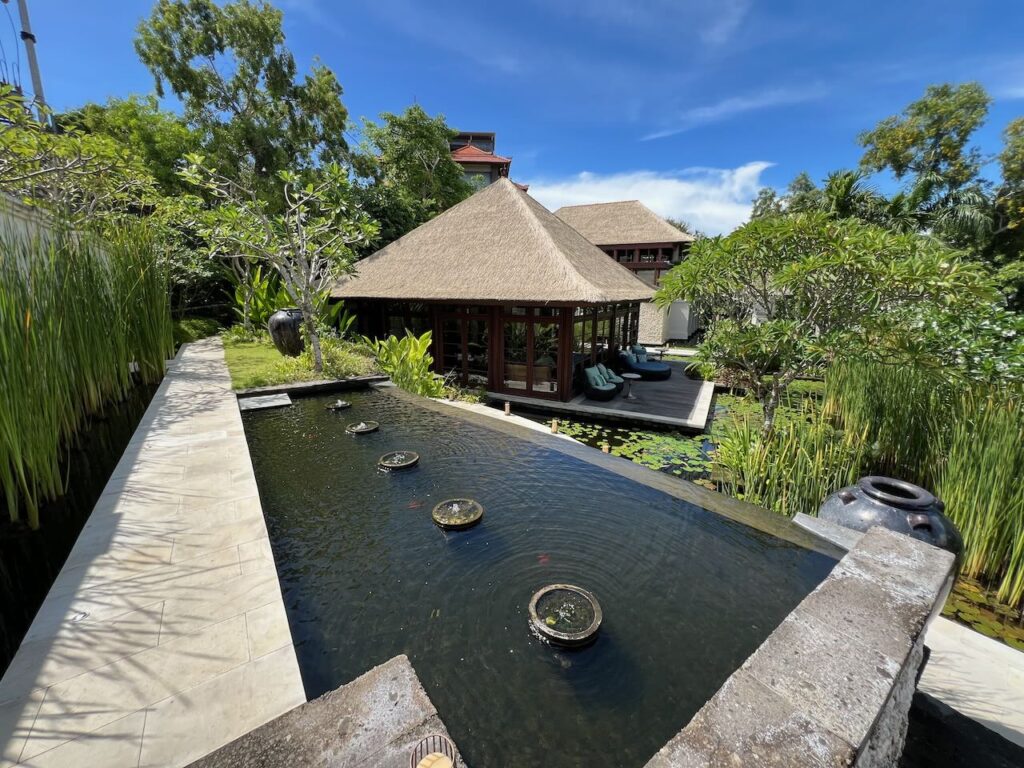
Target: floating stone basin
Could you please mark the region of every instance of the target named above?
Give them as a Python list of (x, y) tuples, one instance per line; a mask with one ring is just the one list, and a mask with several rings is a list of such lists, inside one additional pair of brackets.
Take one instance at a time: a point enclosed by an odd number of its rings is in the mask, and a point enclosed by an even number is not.
[(392, 470), (406, 469), (416, 465), (420, 458), (418, 453), (411, 451), (393, 451), (380, 457), (378, 464), (381, 468)]
[(578, 647), (587, 644), (595, 639), (603, 618), (601, 607), (593, 594), (583, 588), (567, 584), (552, 584), (537, 591), (530, 600), (529, 611), (531, 624), (542, 636), (558, 646)]
[(353, 423), (346, 426), (346, 432), (353, 434), (364, 434), (374, 432), (379, 429), (379, 423), (375, 421), (360, 421), (362, 422)]
[(469, 528), (479, 523), (482, 518), (484, 511), (483, 507), (476, 500), (462, 498), (443, 500), (432, 509), (432, 517), (434, 521), (440, 528), (448, 530), (461, 530)]

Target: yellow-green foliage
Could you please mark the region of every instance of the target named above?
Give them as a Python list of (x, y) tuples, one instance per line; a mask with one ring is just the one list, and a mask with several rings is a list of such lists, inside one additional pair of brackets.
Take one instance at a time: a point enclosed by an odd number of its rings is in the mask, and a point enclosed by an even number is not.
[(49, 235), (0, 228), (0, 408), (0, 482), (11, 518), (16, 519), (24, 509), (31, 527), (38, 527), (38, 505), (63, 493), (64, 481), (59, 467), (62, 448), (87, 416), (108, 401), (120, 398), (133, 383), (129, 368), (134, 364), (142, 381), (157, 382), (164, 374), (164, 362), (173, 350), (166, 277), (152, 237), (143, 227), (112, 232), (106, 244), (57, 226)]
[(314, 373), (311, 356), (308, 351), (296, 358), (283, 358), (264, 333), (249, 341), (247, 335), (229, 332), (222, 335), (226, 360), (234, 389), (238, 389), (324, 379), (341, 379), (373, 373), (375, 369), (374, 360), (361, 346), (331, 337), (321, 338), (324, 367), (323, 373)]
[(375, 341), (364, 339), (364, 341), (374, 352), (381, 370), (389, 375), (395, 385), (410, 392), (427, 397), (440, 397), (444, 395), (444, 381), (432, 372), (433, 359), (429, 352), (431, 344), (431, 331), (417, 337), (408, 330), (405, 336), (400, 339), (394, 336)]

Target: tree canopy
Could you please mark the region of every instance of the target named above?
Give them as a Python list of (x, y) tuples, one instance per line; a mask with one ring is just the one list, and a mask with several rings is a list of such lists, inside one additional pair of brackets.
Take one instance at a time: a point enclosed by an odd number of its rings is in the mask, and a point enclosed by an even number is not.
[(341, 99), (342, 89), (332, 70), (316, 62), (301, 80), (295, 59), (285, 45), (281, 11), (263, 1), (238, 0), (219, 5), (210, 0), (157, 0), (150, 17), (140, 23), (135, 44), (138, 55), (154, 76), (157, 96), (164, 96), (168, 89), (182, 102), (185, 120), (200, 133), (203, 149), (221, 171), (237, 178), (248, 174), (263, 182), (265, 194), (280, 194), (276, 174), (285, 170), (300, 172), (321, 163), (344, 162), (349, 156), (344, 134), (349, 114)]
[(199, 136), (176, 114), (160, 109), (154, 96), (141, 97), (130, 96), (125, 99), (112, 98), (105, 104), (90, 103), (57, 116), (56, 121), (63, 130), (74, 129), (79, 132), (110, 137), (135, 155), (159, 185), (162, 192), (168, 195), (179, 194), (187, 190), (177, 171), (185, 155), (199, 150)]
[(654, 301), (663, 306), (685, 298), (710, 321), (697, 358), (706, 375), (728, 380), (751, 391), (764, 406), (765, 430), (770, 430), (782, 392), (797, 377), (820, 369), (837, 356), (855, 349), (876, 355), (903, 350), (904, 336), (896, 331), (907, 328), (930, 311), (948, 313), (995, 298), (994, 288), (982, 265), (964, 261), (936, 240), (909, 234), (899, 234), (852, 219), (834, 219), (821, 212), (757, 218), (726, 237), (709, 238), (695, 243), (688, 258), (664, 276)]
[(450, 142), (457, 132), (448, 126), (443, 115), (430, 116), (418, 105), (413, 104), (400, 114), (385, 112), (380, 115), (380, 124), (364, 119), (363, 130), (365, 145), (355, 164), (359, 174), (399, 190), (403, 196), (421, 206), (427, 218), (448, 208), (469, 196), (473, 188), (463, 179), (463, 168), (451, 158)]
[(859, 141), (866, 150), (861, 162), (862, 167), (871, 172), (890, 170), (898, 180), (910, 176), (917, 180), (930, 175), (941, 179), (943, 186), (953, 190), (976, 179), (982, 160), (980, 150), (967, 146), (972, 134), (985, 120), (991, 99), (979, 83), (965, 83), (960, 85), (943, 84), (929, 86), (924, 96), (908, 105), (901, 114), (884, 118), (875, 128), (860, 134)]

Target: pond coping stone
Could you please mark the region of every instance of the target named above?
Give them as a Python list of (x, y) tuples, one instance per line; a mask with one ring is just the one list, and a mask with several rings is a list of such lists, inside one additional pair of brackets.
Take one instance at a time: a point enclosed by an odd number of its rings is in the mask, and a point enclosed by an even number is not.
[(421, 684), (408, 658), (402, 654), (370, 670), (355, 680), (291, 710), (192, 764), (189, 768), (277, 768), (281, 766), (302, 766), (306, 768), (338, 768), (361, 765), (383, 768), (407, 768), (411, 751), (422, 738), (432, 734), (448, 735), (447, 730)]

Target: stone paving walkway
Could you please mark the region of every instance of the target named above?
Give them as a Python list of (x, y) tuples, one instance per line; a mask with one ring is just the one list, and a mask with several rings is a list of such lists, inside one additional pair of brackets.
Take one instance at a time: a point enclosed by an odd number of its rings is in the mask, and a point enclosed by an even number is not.
[(236, 400), (231, 390), (220, 341), (212, 339), (187, 346), (172, 365), (0, 685), (0, 766), (183, 766), (306, 701)]

